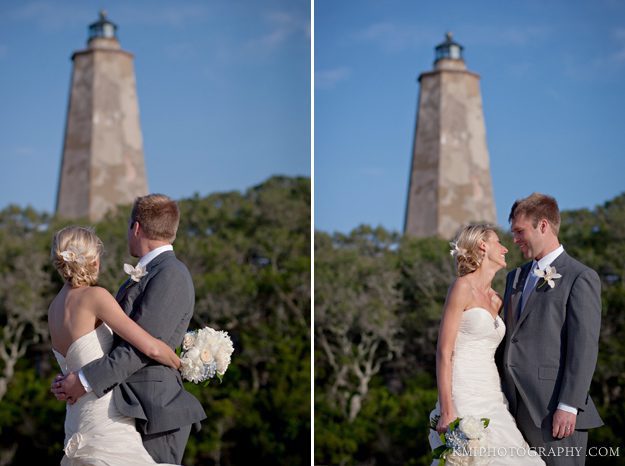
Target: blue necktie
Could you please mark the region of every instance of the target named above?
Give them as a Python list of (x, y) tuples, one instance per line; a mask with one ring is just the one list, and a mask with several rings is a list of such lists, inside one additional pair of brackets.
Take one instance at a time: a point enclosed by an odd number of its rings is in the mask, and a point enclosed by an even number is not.
[(518, 312), (518, 316), (517, 321), (521, 315), (529, 297), (533, 290), (536, 284), (538, 278), (533, 272), (537, 266), (537, 262), (533, 261), (530, 269), (529, 274), (526, 280), (524, 289), (523, 290), (520, 304)]

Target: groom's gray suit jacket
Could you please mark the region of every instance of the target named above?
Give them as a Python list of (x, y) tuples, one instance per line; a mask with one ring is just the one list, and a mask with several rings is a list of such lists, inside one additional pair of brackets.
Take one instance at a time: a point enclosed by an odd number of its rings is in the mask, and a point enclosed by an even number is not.
[[(108, 355), (83, 367), (83, 373), (98, 398), (114, 389), (113, 398), (117, 409), (124, 415), (137, 418), (137, 428), (144, 434), (160, 433), (198, 422), (207, 417), (198, 400), (184, 389), (180, 373), (172, 368), (160, 364), (144, 355), (128, 343), (116, 336), (113, 347)], [(177, 259), (172, 250), (160, 254), (147, 264), (147, 274), (137, 283), (129, 279), (120, 289), (116, 298), (125, 312), (151, 335), (162, 340), (174, 349), (181, 344), (193, 313), (194, 305), (194, 290), (191, 277), (185, 265)]]
[(588, 392), (596, 365), (601, 316), (600, 280), (596, 272), (562, 252), (551, 265), (563, 276), (555, 280), (555, 287), (551, 288), (546, 284), (540, 286), (543, 280), (538, 278), (534, 291), (529, 295), (520, 317), (516, 319), (525, 282), (530, 272), (531, 262), (510, 272), (507, 277), (504, 301), (504, 317), (507, 329), (499, 362), (504, 392), (509, 402), (511, 412), (515, 414), (517, 405), (517, 392), (521, 396), (536, 427), (540, 428), (544, 420), (553, 414), (560, 402), (579, 409), (575, 429), (586, 429), (598, 427), (603, 424)]

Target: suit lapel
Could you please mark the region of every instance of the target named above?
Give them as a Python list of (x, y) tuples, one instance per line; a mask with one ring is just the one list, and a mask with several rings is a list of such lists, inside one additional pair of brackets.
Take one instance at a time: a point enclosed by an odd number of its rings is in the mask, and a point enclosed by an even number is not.
[(527, 317), (536, 307), (533, 303), (536, 298), (534, 297), (537, 293), (536, 287), (540, 284), (542, 280), (538, 279), (535, 284), (533, 290), (527, 297), (527, 302), (523, 306), (518, 320), (515, 329), (520, 327), (520, 326)]
[(516, 270), (515, 277), (512, 284), (510, 302), (506, 314), (506, 325), (513, 330), (516, 326), (516, 319), (521, 298), (526, 279), (527, 279), (528, 273), (531, 266), (531, 262), (523, 265)]
[[(173, 251), (167, 251), (160, 254), (147, 264), (146, 270), (148, 273), (161, 263), (165, 259), (169, 256), (174, 256)], [(124, 298), (128, 291), (131, 287), (140, 282), (135, 282), (129, 277), (120, 287), (116, 295), (116, 300), (119, 302)]]
[(160, 254), (148, 263), (146, 268), (147, 274), (137, 282), (136, 282), (129, 277), (122, 285), (116, 295), (116, 299), (126, 314), (131, 315), (132, 311), (132, 304), (138, 295), (138, 293), (134, 293), (134, 296), (129, 296), (129, 294), (134, 287), (139, 284), (165, 260), (169, 257), (175, 257), (173, 251), (167, 251)]
[[(541, 307), (545, 302), (542, 295), (551, 289), (546, 283), (543, 286), (544, 280), (540, 278), (536, 281), (533, 291), (529, 295), (526, 303), (523, 308), (522, 312), (515, 328), (515, 331), (528, 317), (536, 308)], [(550, 265), (555, 268), (558, 273), (565, 268), (565, 265), (567, 258), (566, 252), (562, 252)], [(558, 282), (556, 279), (556, 287)], [(526, 277), (530, 274), (528, 273)], [(528, 271), (529, 273), (529, 266)]]
[(116, 295), (116, 299), (119, 303), (123, 299), (127, 292), (129, 287), (134, 283), (136, 283), (130, 278), (128, 278), (120, 287)]
[(131, 316), (133, 306), (132, 305), (136, 296), (133, 297), (133, 293), (135, 295), (138, 293), (132, 291), (135, 290), (140, 282), (136, 282), (129, 277), (120, 288), (117, 294), (116, 299), (120, 305), (123, 311), (129, 316)]

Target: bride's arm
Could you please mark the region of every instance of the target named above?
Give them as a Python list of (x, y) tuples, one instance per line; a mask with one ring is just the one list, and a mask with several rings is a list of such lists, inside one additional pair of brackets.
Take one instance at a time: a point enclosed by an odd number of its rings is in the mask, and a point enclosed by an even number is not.
[(439, 330), (436, 358), (437, 381), (439, 402), (441, 414), (436, 430), (440, 433), (445, 432), (449, 424), (457, 418), (452, 398), (452, 361), (454, 348), (462, 314), (465, 308), (466, 301), (470, 291), (469, 285), (462, 280), (456, 280), (450, 289), (444, 306), (442, 319)]
[(103, 288), (97, 287), (93, 287), (93, 293), (94, 299), (93, 306), (96, 316), (110, 327), (120, 337), (134, 346), (140, 351), (149, 357), (165, 365), (178, 369), (180, 365), (180, 359), (170, 347), (162, 341), (153, 337), (129, 317), (125, 314), (117, 302), (110, 293)]

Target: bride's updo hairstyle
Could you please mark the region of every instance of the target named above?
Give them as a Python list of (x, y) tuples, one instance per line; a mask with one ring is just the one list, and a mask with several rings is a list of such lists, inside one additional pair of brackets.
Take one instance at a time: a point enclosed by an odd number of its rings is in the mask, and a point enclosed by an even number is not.
[(458, 277), (466, 275), (474, 271), (480, 267), (483, 257), (483, 253), (479, 248), (480, 241), (487, 241), (489, 233), (496, 231), (493, 226), (486, 224), (477, 224), (475, 225), (469, 225), (462, 228), (454, 241), (450, 243), (451, 247), (450, 253), (455, 259)]
[(64, 280), (74, 287), (96, 285), (99, 270), (98, 261), (103, 250), (103, 243), (95, 234), (92, 229), (76, 226), (69, 226), (57, 232), (54, 237), (51, 252), (51, 259), (54, 266)]

